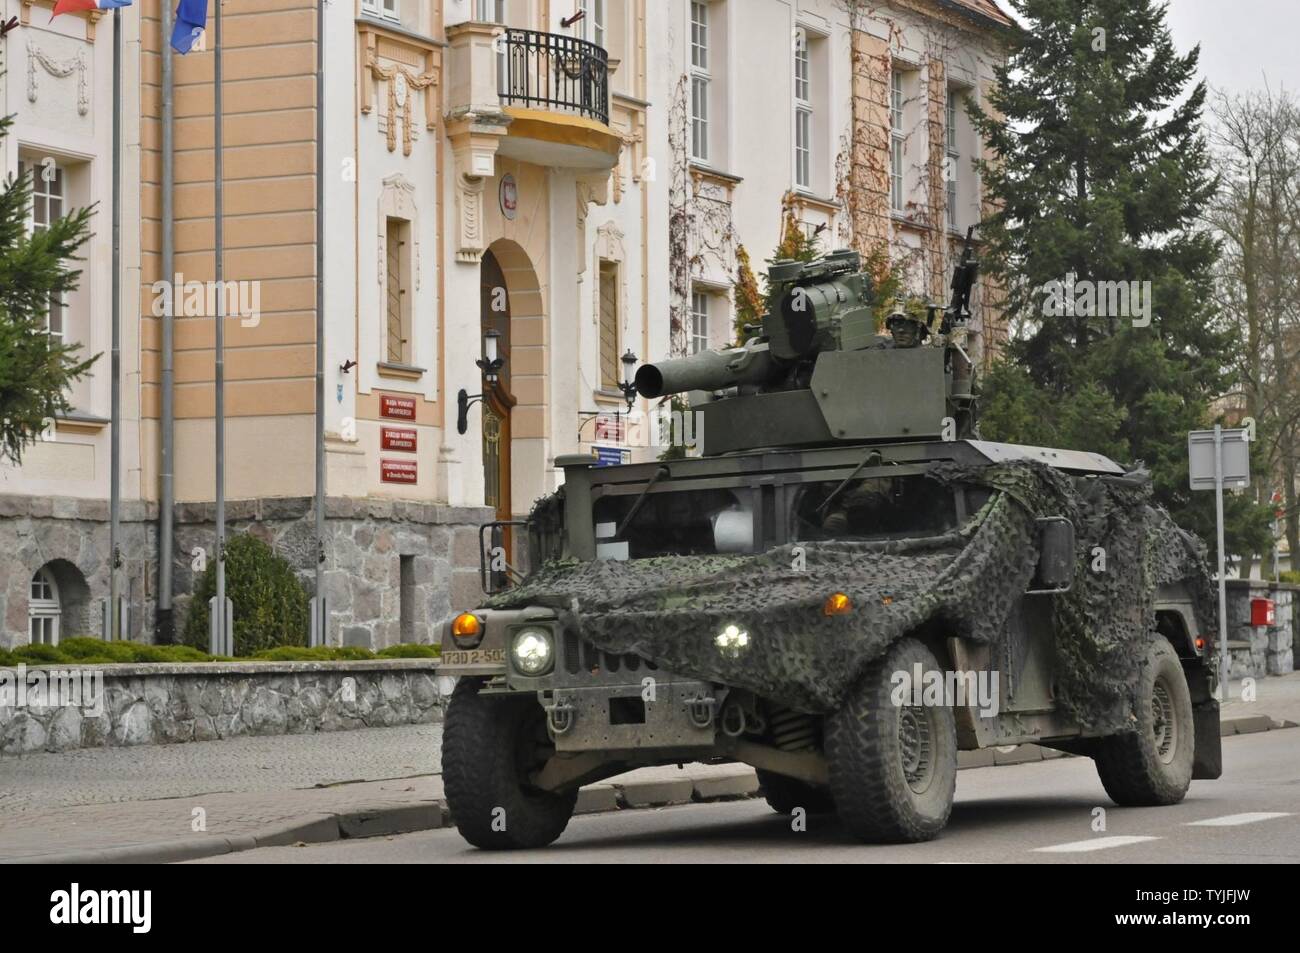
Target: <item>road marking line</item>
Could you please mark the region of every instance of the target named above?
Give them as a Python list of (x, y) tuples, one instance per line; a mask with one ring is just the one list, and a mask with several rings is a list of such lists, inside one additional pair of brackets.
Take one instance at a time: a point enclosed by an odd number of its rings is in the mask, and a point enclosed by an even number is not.
[(1161, 839), (1160, 837), (1131, 835), (1117, 835), (1086, 840), (1033, 849), (1036, 852), (1069, 853), (1087, 852), (1123, 846)]
[(1293, 815), (1289, 812), (1250, 812), (1188, 822), (1186, 826), (1209, 826), (1213, 827), (1226, 826), (1236, 826), (1264, 821)]

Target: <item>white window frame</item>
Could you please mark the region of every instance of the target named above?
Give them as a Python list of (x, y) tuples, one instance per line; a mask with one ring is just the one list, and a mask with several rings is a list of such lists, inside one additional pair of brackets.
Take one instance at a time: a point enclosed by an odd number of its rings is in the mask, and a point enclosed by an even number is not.
[[(20, 176), (30, 167), (32, 174), (32, 204), (28, 211), (27, 224), (29, 234), (35, 234), (46, 229), (51, 222), (67, 214), (68, 189), (69, 185), (67, 168), (55, 162), (53, 166), (54, 172), (54, 183), (59, 191), (56, 195), (52, 185), (44, 179), (44, 162), (32, 162), (27, 158), (19, 161)], [(61, 345), (66, 341), (68, 303), (67, 296), (63, 294), (52, 294), (46, 316), (46, 330), (50, 338)], [(43, 213), (39, 218), (37, 214), (38, 200), (42, 202)]]
[(689, 102), (691, 134), (691, 157), (696, 161), (708, 162), (710, 158), (709, 125), (711, 86), (709, 35), (710, 29), (708, 0), (690, 0), (690, 77)]
[(812, 171), (812, 142), (814, 122), (812, 100), (812, 65), (808, 32), (802, 28), (796, 31), (794, 55), (794, 148), (795, 186), (801, 189), (811, 189)]
[(362, 7), (363, 11), (383, 19), (400, 22), (400, 0), (362, 0)]
[(476, 22), (483, 22), (501, 24), (505, 24), (505, 0), (474, 0), (474, 18)]
[(957, 131), (957, 101), (961, 91), (949, 86), (947, 94), (945, 121), (946, 157), (946, 195), (947, 209), (946, 216), (948, 228), (957, 229), (958, 223), (956, 215), (959, 192), (958, 187), (958, 169), (960, 158)]
[(904, 106), (903, 71), (894, 67), (891, 71), (890, 90), (890, 112), (891, 120), (890, 143), (890, 185), (891, 211), (901, 214), (904, 210), (905, 195), (904, 186), (904, 158), (906, 135), (904, 128), (905, 115)]
[(605, 0), (579, 0), (579, 7), (586, 15), (579, 21), (580, 31), (580, 37), (603, 49), (606, 49), (606, 19)]
[(33, 644), (57, 645), (59, 640), (62, 609), (56, 580), (48, 568), (42, 566), (33, 576), (30, 582), (28, 607), (29, 623), (29, 641)]
[(695, 289), (692, 293), (690, 309), (690, 332), (688, 340), (688, 356), (711, 349), (710, 329), (711, 307), (710, 295), (705, 291)]

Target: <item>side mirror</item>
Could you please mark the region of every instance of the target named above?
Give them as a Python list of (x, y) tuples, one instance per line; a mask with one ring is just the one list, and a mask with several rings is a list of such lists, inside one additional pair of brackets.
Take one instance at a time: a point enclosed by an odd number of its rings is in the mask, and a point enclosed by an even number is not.
[(1031, 594), (1056, 594), (1068, 592), (1072, 586), (1075, 568), (1075, 528), (1069, 519), (1062, 517), (1049, 517), (1038, 520), (1039, 561), (1036, 574), (1027, 592)]
[(480, 580), (482, 589), (486, 595), (493, 595), (510, 588), (517, 584), (521, 578), (519, 573), (508, 561), (505, 527), (528, 527), (528, 520), (518, 521), (498, 521), (480, 525), (479, 532)]

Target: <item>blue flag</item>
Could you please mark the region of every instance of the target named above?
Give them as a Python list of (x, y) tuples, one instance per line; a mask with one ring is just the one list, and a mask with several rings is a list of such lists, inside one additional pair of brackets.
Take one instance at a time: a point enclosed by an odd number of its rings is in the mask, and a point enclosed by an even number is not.
[(207, 7), (207, 0), (179, 0), (171, 42), (173, 49), (180, 54), (187, 54), (196, 42), (206, 27)]

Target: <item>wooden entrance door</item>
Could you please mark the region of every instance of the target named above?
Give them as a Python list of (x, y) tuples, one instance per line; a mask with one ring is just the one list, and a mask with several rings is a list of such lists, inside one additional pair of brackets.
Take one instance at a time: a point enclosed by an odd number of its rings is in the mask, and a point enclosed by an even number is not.
[[(504, 274), (495, 256), (490, 250), (484, 254), (481, 266), (481, 324), (484, 331), (491, 329), (499, 331), (498, 354), (507, 360), (494, 386), (484, 383), (483, 420), (483, 458), (485, 485), (485, 504), (494, 508), (498, 519), (503, 521), (512, 519), (511, 483), (510, 476), (511, 438), (510, 413), (516, 401), (510, 392), (510, 309), (508, 292)], [(504, 543), (508, 553), (510, 549), (508, 538)]]

